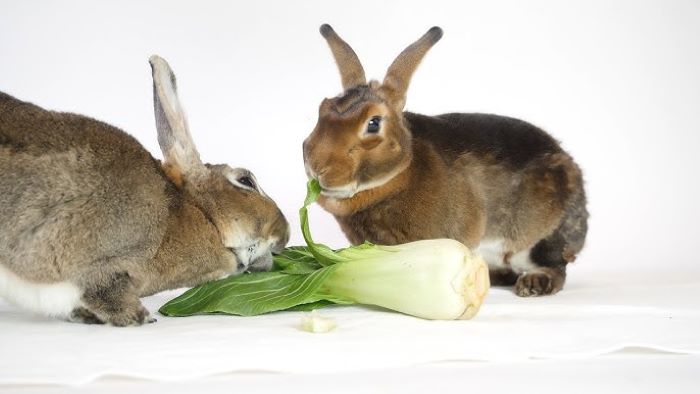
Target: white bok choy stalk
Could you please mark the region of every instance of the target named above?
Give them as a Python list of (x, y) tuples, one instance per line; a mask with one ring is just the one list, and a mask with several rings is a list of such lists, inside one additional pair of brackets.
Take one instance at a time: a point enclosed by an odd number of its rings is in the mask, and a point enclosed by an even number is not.
[(368, 243), (335, 251), (325, 245), (314, 243), (309, 229), (307, 207), (317, 200), (321, 187), (313, 179), (308, 185), (307, 197), (300, 213), (303, 236), (308, 246), (287, 248), (274, 258), (275, 265), (272, 271), (233, 276), (193, 288), (162, 306), (159, 312), (169, 316), (184, 316), (207, 313), (223, 313), (246, 316), (282, 310), (312, 310), (332, 304), (360, 304), (375, 305), (422, 318), (447, 320), (471, 318), (477, 313), (487, 293), (489, 286), (488, 268), (482, 259), (458, 241), (447, 239), (423, 240), (395, 246), (376, 245)]
[[(447, 239), (436, 239), (419, 241), (393, 246), (372, 245), (364, 249), (348, 251), (353, 255), (347, 263), (337, 264), (337, 269), (322, 283), (320, 291), (325, 291), (331, 296), (344, 298), (360, 304), (376, 305), (411, 315), (428, 319), (450, 320), (457, 319), (469, 319), (477, 313), (486, 295), (489, 285), (488, 268), (481, 258), (471, 253), (469, 249), (458, 241)], [(339, 254), (347, 256), (342, 250)]]

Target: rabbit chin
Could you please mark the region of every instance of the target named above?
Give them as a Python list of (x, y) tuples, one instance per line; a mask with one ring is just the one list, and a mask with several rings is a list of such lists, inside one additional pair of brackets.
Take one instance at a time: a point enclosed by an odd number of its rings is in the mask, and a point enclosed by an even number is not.
[(0, 265), (0, 295), (11, 303), (34, 312), (50, 316), (62, 318), (68, 318), (75, 307), (83, 305), (80, 299), (82, 294), (77, 286), (69, 282), (43, 283), (36, 283), (22, 279), (4, 266)]

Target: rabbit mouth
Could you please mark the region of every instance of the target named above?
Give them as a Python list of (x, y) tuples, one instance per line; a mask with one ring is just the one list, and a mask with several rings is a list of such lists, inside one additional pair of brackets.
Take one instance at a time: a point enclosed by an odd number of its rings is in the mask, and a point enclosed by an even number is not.
[(355, 180), (342, 186), (330, 187), (326, 186), (319, 180), (321, 184), (321, 194), (327, 197), (337, 199), (348, 199), (353, 197), (357, 194), (365, 191), (385, 186), (400, 174), (404, 172), (408, 167), (409, 162), (401, 165), (392, 171), (365, 181)]
[(268, 251), (251, 262), (247, 268), (246, 272), (260, 272), (269, 271), (272, 267), (273, 263), (273, 259), (272, 252)]
[(256, 242), (247, 246), (241, 247), (227, 247), (228, 250), (235, 255), (237, 262), (236, 273), (250, 272), (256, 272), (267, 271), (272, 268), (272, 254), (269, 247), (265, 247), (261, 245), (266, 243)]
[(357, 190), (357, 184), (350, 184), (345, 186), (339, 187), (321, 187), (321, 194), (325, 196), (330, 198), (341, 199), (347, 199), (352, 197), (356, 194)]

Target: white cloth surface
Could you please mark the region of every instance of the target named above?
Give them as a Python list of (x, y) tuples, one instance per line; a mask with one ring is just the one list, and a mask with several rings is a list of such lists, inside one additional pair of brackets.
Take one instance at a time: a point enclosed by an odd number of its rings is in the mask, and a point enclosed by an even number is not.
[(691, 280), (685, 283), (617, 285), (624, 282), (611, 279), (606, 285), (579, 280), (554, 297), (522, 299), (503, 289), (492, 289), (479, 314), (471, 321), (428, 321), (374, 308), (354, 307), (337, 307), (321, 310), (321, 315), (337, 319), (338, 328), (326, 334), (313, 334), (298, 330), (301, 312), (284, 312), (255, 317), (207, 316), (168, 318), (155, 313), (158, 307), (178, 293), (168, 292), (144, 299), (144, 303), (158, 318), (158, 323), (140, 327), (121, 328), (75, 324), (35, 316), (0, 302), (0, 384), (83, 384), (105, 376), (119, 376), (164, 381), (190, 380), (218, 374), (237, 372), (340, 373), (404, 367), (450, 361), (516, 362), (533, 359), (581, 359), (629, 348), (642, 348), (681, 354), (700, 354), (700, 301), (698, 297), (700, 282)]
[(144, 393), (154, 394), (227, 393), (334, 393), (385, 393), (417, 394), (451, 392), (458, 388), (462, 392), (477, 393), (481, 392), (492, 393), (536, 392), (540, 394), (576, 394), (662, 393), (672, 388), (674, 394), (697, 394), (700, 356), (673, 355), (631, 350), (593, 358), (561, 360), (535, 360), (511, 362), (455, 362), (426, 364), (407, 367), (320, 374), (295, 374), (243, 372), (219, 375), (183, 382), (158, 382), (124, 378), (105, 378), (82, 386), (0, 386), (2, 394), (71, 394), (78, 393), (101, 394)]

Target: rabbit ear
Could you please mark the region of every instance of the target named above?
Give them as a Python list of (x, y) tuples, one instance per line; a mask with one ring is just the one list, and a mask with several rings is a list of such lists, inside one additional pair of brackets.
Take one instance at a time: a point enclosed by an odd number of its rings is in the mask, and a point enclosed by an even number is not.
[(405, 98), (409, 83), (414, 72), (429, 49), (437, 42), (441, 39), (443, 32), (441, 28), (437, 27), (432, 27), (422, 37), (402, 51), (397, 57), (388, 69), (382, 85), (382, 90), (390, 101), (399, 109), (403, 109), (405, 102)]
[(198, 153), (188, 129), (186, 117), (181, 107), (177, 94), (177, 89), (175, 76), (167, 62), (157, 55), (152, 55), (149, 60), (152, 70), (154, 102), (154, 107), (159, 144), (165, 160), (165, 164), (174, 168), (184, 175), (193, 175), (207, 170), (201, 161)]
[(343, 89), (346, 90), (356, 86), (366, 84), (366, 79), (364, 70), (356, 54), (350, 46), (336, 34), (330, 25), (325, 24), (320, 27), (320, 32), (327, 42), (332, 52), (341, 75)]

